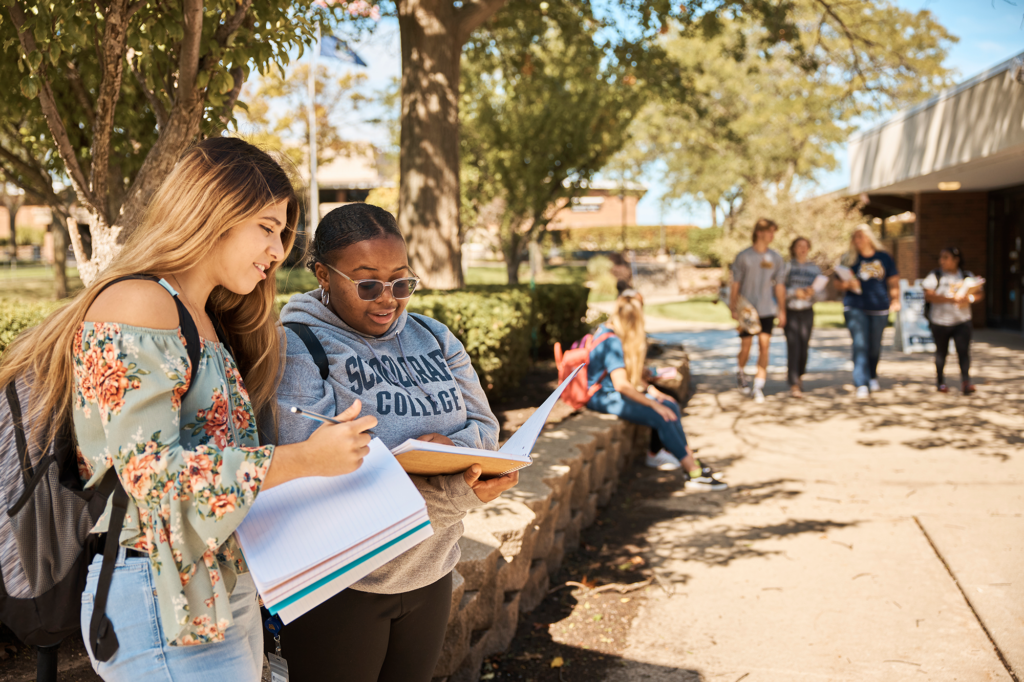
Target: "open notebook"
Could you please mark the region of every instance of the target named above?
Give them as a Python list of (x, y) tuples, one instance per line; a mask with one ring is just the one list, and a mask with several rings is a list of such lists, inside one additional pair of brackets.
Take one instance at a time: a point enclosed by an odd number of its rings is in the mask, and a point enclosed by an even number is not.
[(586, 365), (581, 363), (555, 390), (524, 424), (519, 428), (499, 450), (495, 451), (446, 445), (409, 439), (391, 450), (406, 472), (419, 475), (443, 475), (463, 472), (473, 464), (479, 464), (482, 468), (482, 477), (487, 478), (504, 475), (528, 466), (532, 463), (531, 453), (534, 445), (549, 416), (552, 409), (566, 387)]
[(331, 597), (433, 534), (423, 498), (382, 442), (374, 438), (361, 467), (351, 474), (333, 477), (309, 477), (293, 480), (260, 493), (236, 533), (255, 583), (268, 610), (288, 623)]

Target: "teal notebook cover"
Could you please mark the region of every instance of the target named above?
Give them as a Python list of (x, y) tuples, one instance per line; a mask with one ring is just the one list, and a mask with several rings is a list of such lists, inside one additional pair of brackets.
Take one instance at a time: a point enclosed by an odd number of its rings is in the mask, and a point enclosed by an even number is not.
[(431, 524), (428, 520), (378, 548), (340, 568), (297, 593), (267, 608), (272, 615), (276, 615), (279, 611), (323, 586), (401, 541)]

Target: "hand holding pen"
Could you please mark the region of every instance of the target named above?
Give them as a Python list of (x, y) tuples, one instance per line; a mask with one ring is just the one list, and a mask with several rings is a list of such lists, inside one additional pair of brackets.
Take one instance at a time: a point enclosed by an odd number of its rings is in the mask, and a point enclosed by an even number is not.
[(363, 459), (369, 452), (369, 446), (372, 436), (369, 430), (378, 424), (374, 416), (359, 417), (363, 405), (357, 400), (334, 418), (311, 414), (303, 410), (294, 412), (323, 423), (305, 441), (277, 446), (261, 489), (268, 489), (293, 479), (310, 476), (332, 477), (353, 472), (361, 466)]

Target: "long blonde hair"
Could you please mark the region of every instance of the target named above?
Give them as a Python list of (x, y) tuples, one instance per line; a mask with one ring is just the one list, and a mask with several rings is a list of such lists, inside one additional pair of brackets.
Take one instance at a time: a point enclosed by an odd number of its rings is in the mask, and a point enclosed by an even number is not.
[(622, 295), (616, 301), (616, 306), (615, 310), (608, 320), (607, 325), (619, 338), (623, 347), (626, 373), (631, 384), (635, 386), (640, 383), (647, 351), (646, 336), (642, 303), (638, 298), (630, 295)]
[(864, 234), (871, 244), (875, 251), (884, 251), (884, 248), (874, 233), (870, 225), (865, 222), (855, 227), (851, 235), (849, 249), (842, 259), (844, 265), (851, 266), (857, 262), (859, 252), (854, 242), (854, 237), (859, 233)]
[[(238, 138), (211, 138), (198, 143), (185, 152), (155, 194), (138, 229), (129, 238), (120, 254), (83, 292), (36, 327), (21, 333), (5, 352), (0, 365), (0, 387), (23, 375), (31, 382), (31, 401), (26, 416), (29, 423), (45, 417), (50, 431), (37, 430), (43, 451), (70, 420), (74, 380), (73, 343), (87, 312), (105, 285), (120, 277), (138, 273), (165, 276), (190, 269), (208, 255), (222, 235), (270, 206), (287, 200), (287, 221), (281, 236), (286, 255), (293, 245), (300, 204), (288, 173), (266, 152)], [(217, 286), (209, 297), (210, 308), (220, 320), (257, 414), (272, 413), (282, 354), (273, 311), (276, 291), (275, 272), (280, 263), (275, 262), (267, 269), (267, 276), (250, 294), (238, 295)]]

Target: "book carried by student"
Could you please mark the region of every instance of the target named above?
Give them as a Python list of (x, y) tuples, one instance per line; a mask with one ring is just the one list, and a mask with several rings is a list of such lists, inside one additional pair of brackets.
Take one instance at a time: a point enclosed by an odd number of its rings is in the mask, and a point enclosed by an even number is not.
[(481, 465), (483, 478), (502, 476), (530, 465), (532, 461), (531, 453), (534, 445), (555, 404), (568, 384), (585, 365), (581, 364), (555, 390), (534, 413), (509, 439), (499, 450), (494, 451), (428, 442), (410, 439), (391, 450), (406, 473), (426, 476), (447, 475), (464, 472), (474, 464)]
[(287, 624), (433, 534), (423, 497), (380, 439), (372, 439), (368, 456), (354, 473), (333, 477), (307, 477), (296, 479), (260, 493), (236, 533), (255, 583), (266, 607)]

